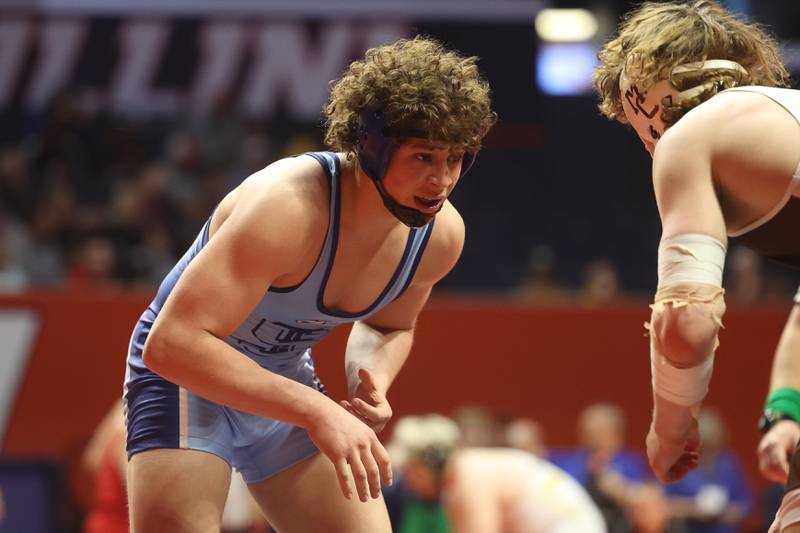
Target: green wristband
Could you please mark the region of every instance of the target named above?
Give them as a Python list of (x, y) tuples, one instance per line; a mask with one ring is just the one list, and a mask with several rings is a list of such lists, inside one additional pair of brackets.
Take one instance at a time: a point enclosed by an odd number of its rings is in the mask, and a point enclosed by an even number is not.
[(800, 421), (800, 390), (788, 387), (784, 387), (775, 390), (770, 393), (765, 404), (765, 410), (781, 413), (787, 415), (796, 421)]

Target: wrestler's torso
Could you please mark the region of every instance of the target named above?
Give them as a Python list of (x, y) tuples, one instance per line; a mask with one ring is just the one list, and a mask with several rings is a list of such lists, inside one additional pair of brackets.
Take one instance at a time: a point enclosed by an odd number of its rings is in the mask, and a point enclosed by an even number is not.
[[(314, 207), (319, 211), (307, 215), (320, 219), (319, 235), (308, 247), (309, 253), (298, 261), (296, 268), (277, 279), (241, 324), (224, 341), (274, 371), (281, 371), (337, 325), (367, 318), (402, 295), (414, 278), (433, 229), (434, 223), (413, 230), (399, 224), (384, 233), (367, 226), (357, 229), (348, 218), (348, 192), (346, 181), (353, 176), (342, 176), (341, 159), (331, 152), (319, 152), (302, 157), (297, 163), (308, 168), (301, 173), (311, 188), (318, 187), (319, 191), (312, 198), (321, 197)], [(188, 265), (217, 234), (237, 207), (240, 189), (236, 189), (223, 200), (191, 248), (162, 283), (156, 298), (143, 316), (143, 321), (153, 321)], [(287, 222), (271, 220), (269, 214), (264, 213), (264, 231), (269, 231), (269, 224)]]
[[(778, 153), (773, 161), (767, 160), (768, 154), (762, 153), (754, 146), (752, 156), (744, 161), (752, 159), (754, 168), (748, 174), (748, 169), (737, 166), (729, 170), (734, 179), (730, 180), (728, 197), (738, 196), (746, 207), (748, 198), (755, 198), (755, 210), (741, 209), (743, 216), (737, 221), (733, 215), (728, 225), (728, 234), (734, 241), (747, 246), (765, 256), (800, 269), (800, 185), (800, 108), (800, 91), (795, 90), (761, 87), (746, 87), (730, 90), (725, 97), (753, 99), (751, 114), (758, 116), (755, 120), (774, 121), (774, 130), (765, 124), (770, 143), (777, 144)], [(747, 184), (740, 190), (732, 190), (736, 184)], [(763, 197), (759, 196), (759, 186), (767, 192)], [(728, 205), (728, 210), (737, 213), (736, 209)]]
[(703, 161), (710, 173), (697, 167), (700, 180), (703, 174), (711, 176), (715, 195), (723, 216), (727, 235), (735, 242), (741, 242), (762, 255), (800, 267), (800, 233), (794, 230), (800, 223), (800, 173), (800, 91), (761, 87), (743, 87), (724, 91), (686, 114), (667, 134), (685, 137), (685, 151), (675, 152)]
[[(324, 157), (326, 161), (314, 162), (309, 156), (296, 159), (307, 159), (303, 163), (313, 169), (298, 187), (314, 190), (308, 195), (314, 197), (314, 213), (317, 229), (305, 255), (291, 271), (277, 278), (272, 285), (272, 289), (277, 292), (300, 285), (310, 274), (317, 263), (325, 245), (326, 238), (334, 236), (335, 254), (324, 290), (323, 301), (326, 308), (348, 314), (360, 314), (379, 298), (403, 257), (410, 237), (409, 228), (399, 223), (395, 224), (387, 231), (377, 231), (370, 225), (354, 223), (350, 216), (349, 203), (353, 201), (353, 163), (341, 155), (330, 152), (320, 152), (314, 157)], [(221, 201), (212, 218), (209, 230), (210, 240), (237, 206), (241, 187), (232, 191)], [(338, 189), (335, 194), (331, 192), (330, 178), (320, 165), (328, 165), (330, 172), (338, 176)], [(331, 218), (331, 209), (338, 193), (338, 212)], [(328, 235), (329, 226), (334, 226), (335, 235)]]
[[(580, 484), (559, 468), (526, 452), (514, 449), (500, 448), (476, 448), (457, 451), (448, 467), (447, 479), (449, 494), (456, 498), (461, 494), (470, 492), (484, 502), (495, 505), (503, 524), (503, 531), (538, 532), (550, 531), (567, 524), (583, 524), (586, 529), (575, 529), (593, 533), (602, 530), (602, 518), (587, 494)], [(450, 497), (446, 492), (445, 501)]]

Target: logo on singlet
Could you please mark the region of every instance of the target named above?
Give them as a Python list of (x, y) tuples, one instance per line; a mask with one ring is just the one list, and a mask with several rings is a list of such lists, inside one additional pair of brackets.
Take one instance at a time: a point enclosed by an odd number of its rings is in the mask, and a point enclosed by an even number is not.
[(236, 339), (238, 345), (250, 354), (258, 356), (265, 356), (277, 354), (294, 353), (305, 350), (312, 344), (326, 335), (329, 330), (328, 328), (321, 328), (309, 329), (296, 327), (279, 322), (273, 322), (263, 319), (250, 331), (258, 343), (253, 342), (243, 339)]

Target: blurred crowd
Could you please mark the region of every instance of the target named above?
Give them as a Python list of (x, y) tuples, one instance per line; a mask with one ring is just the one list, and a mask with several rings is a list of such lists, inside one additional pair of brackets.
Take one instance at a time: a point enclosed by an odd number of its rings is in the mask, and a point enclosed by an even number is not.
[[(398, 417), (383, 437), (392, 460), (394, 483), (382, 488), (394, 531), (401, 533), (457, 533), (461, 531), (484, 531), (568, 533), (730, 533), (767, 530), (779, 505), (783, 487), (774, 483), (757, 492), (730, 444), (726, 422), (719, 411), (705, 406), (698, 420), (703, 445), (698, 468), (676, 483), (664, 485), (656, 481), (641, 450), (626, 447), (626, 416), (621, 406), (606, 401), (587, 405), (577, 417), (573, 443), (566, 446), (548, 446), (546, 428), (533, 419), (513, 417), (491, 411), (479, 405), (463, 405), (448, 416), (431, 414)], [(114, 402), (84, 449), (77, 469), (84, 495), (74, 494), (68, 499), (80, 508), (74, 529), (87, 533), (127, 533), (126, 460), (121, 402)], [(238, 474), (234, 472), (223, 518), (223, 533), (268, 533), (272, 530)], [(3, 516), (2, 496), (0, 492), (0, 524)]]
[[(54, 99), (49, 109), (39, 117), (30, 119), (25, 135), (0, 145), (0, 292), (17, 292), (33, 288), (74, 287), (151, 287), (156, 286), (186, 249), (222, 197), (246, 177), (280, 157), (323, 148), (320, 124), (304, 124), (278, 115), (267, 121), (249, 120), (236, 114), (226, 98), (220, 97), (208, 115), (166, 120), (112, 116), (103, 112), (89, 113), (67, 90)], [(632, 298), (651, 297), (628, 288), (616, 256), (589, 258), (582, 266), (571, 264), (576, 260), (559, 257), (551, 243), (533, 242), (524, 265), (508, 269), (520, 273), (518, 283), (503, 279), (500, 291), (511, 289), (516, 297), (531, 304), (567, 303), (591, 307)], [(796, 276), (735, 245), (728, 257), (726, 280), (729, 301), (745, 303), (788, 302), (795, 291)], [(474, 250), (494, 248), (494, 235), (471, 231), (468, 245)], [(462, 259), (461, 272), (484, 269), (469, 256)], [(465, 218), (482, 218), (473, 205), (465, 205)], [(486, 283), (486, 277), (477, 273), (464, 277)], [(566, 226), (560, 230), (566, 238), (572, 230)], [(564, 272), (580, 273), (565, 278)], [(462, 282), (458, 290), (470, 289)], [(536, 238), (531, 221), (531, 239)], [(489, 238), (493, 244), (477, 242)]]
[[(57, 97), (38, 123), (33, 120), (28, 133), (19, 141), (0, 146), (0, 292), (14, 292), (29, 288), (62, 287), (151, 286), (158, 283), (183, 253), (222, 196), (244, 178), (281, 155), (320, 148), (313, 129), (273, 120), (270, 124), (244, 121), (230, 111), (223, 97), (210, 115), (167, 124), (139, 119), (135, 122), (102, 114), (89, 115), (76, 104), (69, 91)], [(277, 145), (270, 134), (273, 129), (280, 129), (282, 144)]]
[[(612, 304), (631, 299), (650, 298), (651, 294), (626, 290), (617, 265), (611, 258), (603, 257), (591, 260), (584, 265), (580, 284), (574, 288), (559, 281), (558, 272), (559, 265), (552, 247), (540, 244), (532, 248), (516, 295), (527, 303), (537, 305), (566, 304), (590, 307)], [(781, 266), (770, 262), (748, 248), (731, 243), (731, 248), (726, 259), (725, 272), (726, 301), (734, 305), (753, 305), (790, 302), (796, 290), (797, 274)]]
[[(585, 525), (570, 529), (577, 511), (573, 506), (569, 514), (557, 520), (554, 509), (578, 498), (575, 493), (558, 495), (566, 479), (579, 483), (603, 519), (605, 530), (611, 533), (733, 533), (742, 530), (749, 515), (749, 528), (766, 531), (778, 506), (781, 490), (778, 486), (769, 487), (758, 500), (737, 456), (729, 447), (726, 424), (718, 411), (707, 407), (700, 416), (700, 428), (703, 444), (699, 467), (677, 483), (663, 486), (654, 479), (642, 453), (625, 447), (625, 413), (613, 403), (597, 403), (586, 407), (577, 420), (575, 446), (564, 448), (548, 448), (545, 430), (534, 420), (499, 417), (478, 406), (463, 407), (450, 418), (437, 415), (402, 418), (396, 422), (389, 446), (400, 481), (385, 492), (395, 532), (412, 533), (469, 530), (466, 517), (458, 505), (458, 488), (468, 464), (477, 462), (475, 451), (516, 450), (538, 459), (540, 470), (546, 466), (548, 473), (532, 489), (547, 506), (535, 510), (535, 503), (529, 504), (528, 524), (547, 517), (551, 524), (547, 531), (595, 531)], [(481, 491), (480, 485), (491, 482), (491, 476), (501, 477), (505, 486), (513, 486), (527, 476), (530, 480), (537, 475), (521, 468), (504, 473), (499, 457), (510, 453), (495, 451), (493, 459), (484, 458), (483, 462), (492, 462), (493, 472), (469, 490)], [(502, 531), (517, 531), (507, 522)], [(506, 506), (504, 517), (511, 513)], [(510, 494), (506, 491), (506, 505)]]

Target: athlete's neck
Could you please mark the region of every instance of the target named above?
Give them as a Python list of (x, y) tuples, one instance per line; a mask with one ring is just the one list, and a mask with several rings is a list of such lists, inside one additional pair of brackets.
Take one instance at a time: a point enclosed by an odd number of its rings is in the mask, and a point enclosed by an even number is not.
[(381, 197), (372, 181), (360, 168), (361, 167), (354, 161), (342, 166), (342, 177), (341, 182), (343, 221), (347, 221), (361, 227), (368, 227), (373, 231), (382, 233), (391, 231), (400, 226), (404, 226), (384, 205)]

